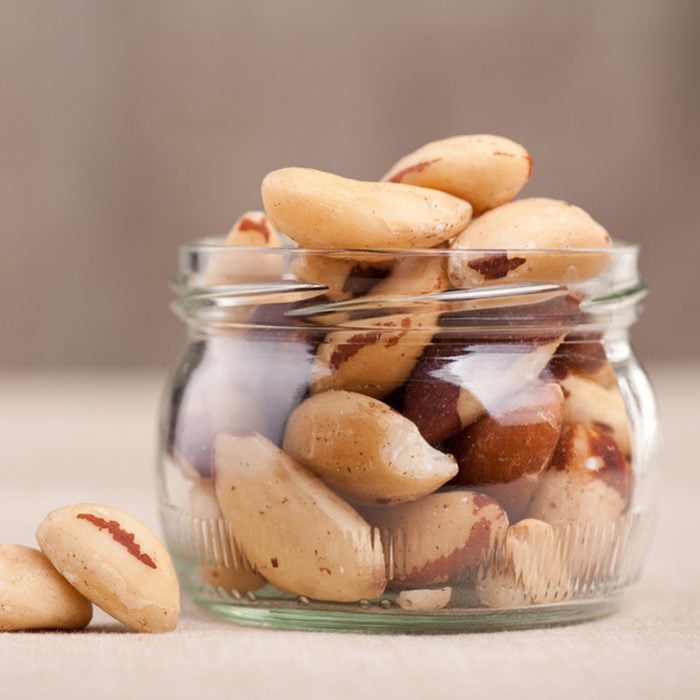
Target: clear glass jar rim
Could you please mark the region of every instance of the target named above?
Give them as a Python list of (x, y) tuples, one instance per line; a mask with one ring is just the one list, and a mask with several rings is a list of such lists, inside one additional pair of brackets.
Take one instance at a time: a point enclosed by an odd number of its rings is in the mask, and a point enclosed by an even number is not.
[(383, 254), (394, 256), (471, 256), (475, 253), (500, 255), (506, 253), (511, 256), (521, 253), (530, 256), (558, 255), (573, 256), (582, 254), (618, 257), (639, 254), (639, 244), (633, 244), (618, 240), (610, 247), (583, 248), (470, 248), (309, 248), (298, 246), (253, 246), (249, 247), (226, 245), (221, 237), (196, 239), (182, 244), (181, 249), (182, 253), (213, 253), (224, 252), (228, 254), (254, 254), (277, 255), (296, 252), (308, 255), (342, 256), (348, 254), (355, 256), (364, 254), (371, 255)]

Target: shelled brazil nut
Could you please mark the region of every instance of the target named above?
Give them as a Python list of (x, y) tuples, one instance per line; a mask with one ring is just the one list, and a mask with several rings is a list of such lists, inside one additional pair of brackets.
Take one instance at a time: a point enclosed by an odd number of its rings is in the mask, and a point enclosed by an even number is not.
[(564, 426), (561, 437), (554, 454), (527, 509), (527, 517), (538, 519), (563, 528), (569, 525), (579, 523), (603, 527), (618, 519), (628, 507), (632, 486), (632, 474), (631, 467), (611, 432), (607, 428), (586, 423), (575, 423)]
[(395, 506), (379, 507), (364, 510), (367, 519), (380, 530), (388, 569), (387, 578), (398, 586), (423, 586), (456, 582), (477, 572), (478, 568), (504, 538), (508, 527), (508, 516), (494, 499), (477, 492), (460, 489), (431, 494), (413, 502)]
[(464, 230), (471, 218), (472, 208), (468, 202), (448, 194), (424, 188), (392, 183), (362, 182), (315, 170), (303, 168), (286, 168), (269, 173), (262, 182), (262, 197), (266, 212), (275, 226), (302, 246), (316, 248), (429, 248), (441, 244)]
[(571, 373), (583, 378), (594, 382), (606, 388), (611, 388), (617, 385), (616, 373), (607, 357), (601, 334), (596, 332), (572, 332), (565, 337), (547, 367), (547, 375), (557, 380), (562, 380)]
[[(280, 258), (273, 256), (265, 256), (252, 252), (248, 255), (241, 255), (238, 251), (234, 256), (223, 249), (213, 253), (204, 274), (204, 286), (226, 285), (276, 280), (280, 277), (283, 271)], [(263, 211), (248, 211), (239, 217), (223, 242), (223, 247), (266, 248), (278, 248), (281, 244), (278, 233)]]
[(67, 580), (54, 568), (45, 555), (35, 549), (19, 545), (0, 545), (0, 631), (10, 631), (36, 629), (81, 629), (90, 622), (92, 615), (92, 603), (69, 584)]
[(568, 574), (555, 532), (551, 525), (537, 519), (524, 519), (508, 528), (503, 547), (485, 569), (476, 584), (477, 595), (484, 605), (494, 608), (512, 608), (532, 604), (552, 603), (563, 599), (568, 591)]
[(495, 498), (507, 512), (511, 521), (516, 522), (525, 511), (551, 459), (560, 437), (564, 415), (564, 393), (556, 383), (536, 383), (510, 397), (487, 414), (466, 428), (452, 439), (450, 447), (459, 464), (459, 473), (453, 482), (480, 491)]
[[(413, 312), (386, 315), (357, 321), (349, 321), (343, 324), (344, 330), (333, 331), (324, 338), (317, 349), (310, 390), (316, 392), (332, 389), (342, 389), (359, 392), (379, 398), (400, 387), (409, 376), (418, 358), (429, 344), (437, 328), (438, 319), (442, 306), (436, 302)], [(376, 284), (364, 299), (377, 300), (394, 295), (410, 296), (438, 292), (448, 287), (444, 260), (419, 257), (408, 257), (398, 262), (387, 278)]]
[(49, 513), (39, 526), (36, 535), (40, 548), (56, 569), (74, 588), (117, 620), (137, 631), (152, 632), (171, 631), (176, 627), (180, 612), (179, 586), (170, 556), (162, 543), (144, 523), (122, 510), (105, 505), (85, 503), (62, 507)]
[(562, 337), (557, 337), (552, 340), (519, 341), (491, 339), (487, 342), (477, 338), (472, 343), (461, 339), (436, 342), (426, 348), (404, 386), (402, 398), (402, 412), (416, 424), (425, 438), (432, 444), (438, 444), (453, 436), (490, 410), (496, 410), (503, 401), (537, 379), (550, 360)]
[(221, 510), (232, 526), (241, 551), (264, 578), (280, 590), (328, 601), (355, 601), (380, 595), (385, 588), (385, 568), (383, 552), (379, 538), (362, 516), (323, 483), (263, 436), (252, 433), (245, 435), (219, 435), (215, 450), (215, 489)]
[[(563, 201), (539, 197), (513, 201), (491, 210), (474, 220), (451, 244), (453, 250), (472, 251), (468, 258), (464, 252), (450, 261), (449, 271), (450, 279), (455, 286), (468, 287), (494, 283), (533, 280), (542, 282), (573, 283), (588, 279), (599, 273), (607, 263), (605, 257), (588, 250), (609, 247), (613, 242), (608, 232), (587, 213), (578, 207)], [(537, 255), (528, 255), (526, 249), (542, 251)], [(511, 255), (509, 248), (518, 251)]]
[(286, 453), (308, 468), (336, 491), (353, 502), (369, 504), (376, 503), (388, 504), (412, 501), (431, 493), (455, 476), (457, 468), (454, 458), (429, 446), (413, 423), (379, 400), (358, 393), (342, 391), (327, 391), (307, 399), (292, 412), (286, 430), (283, 447)]
[(631, 428), (624, 400), (616, 384), (608, 389), (593, 381), (572, 374), (559, 381), (566, 395), (564, 419), (565, 424), (588, 423), (611, 433), (624, 455), (629, 458), (632, 450), (631, 439)]
[(416, 423), (424, 436), (434, 445), (440, 444), (476, 420), (486, 412), (496, 410), (502, 402), (539, 378), (552, 380), (552, 364), (568, 332), (586, 319), (580, 310), (581, 295), (557, 287), (553, 293), (538, 297), (508, 295), (455, 309), (453, 306), (439, 317), (440, 328), (418, 361), (401, 394), (401, 411)]
[(328, 289), (324, 296), (331, 301), (341, 301), (365, 294), (386, 277), (392, 266), (394, 259), (385, 255), (380, 257), (364, 254), (352, 256), (339, 253), (327, 252), (323, 253), (310, 253), (295, 257), (292, 262), (292, 271), (297, 279), (305, 282), (326, 285)]
[(452, 137), (428, 143), (398, 161), (382, 179), (387, 181), (432, 188), (458, 196), (472, 204), (475, 216), (512, 200), (526, 183), (532, 173), (532, 159), (525, 148), (511, 140), (496, 135), (480, 134)]

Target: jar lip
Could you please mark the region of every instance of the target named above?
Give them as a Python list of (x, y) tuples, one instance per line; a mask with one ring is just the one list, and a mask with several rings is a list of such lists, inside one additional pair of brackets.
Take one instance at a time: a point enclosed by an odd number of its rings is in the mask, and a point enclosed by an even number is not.
[(640, 248), (638, 244), (617, 240), (609, 247), (579, 248), (427, 248), (307, 248), (299, 246), (286, 245), (273, 247), (267, 246), (234, 246), (225, 244), (223, 237), (205, 237), (183, 243), (180, 247), (180, 252), (186, 254), (199, 252), (210, 254), (224, 252), (228, 255), (234, 254), (247, 255), (254, 254), (277, 255), (295, 252), (307, 255), (318, 255), (343, 257), (347, 255), (358, 256), (366, 255), (409, 256), (444, 256), (471, 257), (476, 253), (486, 256), (507, 254), (511, 256), (521, 254), (529, 256), (536, 256), (552, 254), (570, 256), (582, 254), (621, 257), (625, 255), (638, 254)]

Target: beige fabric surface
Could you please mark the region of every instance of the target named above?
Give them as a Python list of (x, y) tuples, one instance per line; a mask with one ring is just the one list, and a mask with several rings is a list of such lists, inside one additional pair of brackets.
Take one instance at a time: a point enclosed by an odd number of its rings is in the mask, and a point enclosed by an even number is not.
[[(700, 698), (700, 528), (698, 524), (700, 478), (698, 404), (700, 397), (700, 367), (657, 367), (650, 369), (660, 400), (665, 442), (661, 463), (659, 524), (646, 572), (619, 614), (601, 621), (550, 630), (428, 637), (343, 635), (327, 633), (299, 633), (246, 629), (209, 619), (188, 608), (177, 632), (156, 636), (131, 634), (99, 612), (86, 633), (0, 634), (0, 699), (66, 698), (97, 700), (103, 698), (290, 698), (568, 698)], [(0, 375), (0, 541), (32, 544), (34, 528), (50, 508), (83, 500), (103, 501), (125, 508), (157, 528), (153, 471), (156, 413), (163, 378), (157, 373), (35, 374)]]

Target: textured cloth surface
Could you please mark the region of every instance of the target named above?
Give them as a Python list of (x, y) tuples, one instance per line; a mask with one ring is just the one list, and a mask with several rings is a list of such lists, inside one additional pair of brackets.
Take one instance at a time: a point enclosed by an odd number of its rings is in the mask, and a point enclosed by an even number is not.
[[(661, 514), (651, 554), (642, 580), (629, 595), (621, 612), (604, 620), (563, 628), (501, 633), (425, 637), (344, 635), (244, 629), (208, 618), (187, 607), (178, 631), (158, 636), (131, 634), (99, 612), (86, 632), (0, 634), (0, 698), (4, 700), (45, 698), (97, 700), (103, 698), (290, 698), (427, 697), (502, 698), (700, 698), (700, 530), (697, 505), (700, 488), (697, 405), (700, 398), (700, 367), (657, 367), (650, 370), (660, 401), (664, 439), (659, 482)], [(102, 501), (125, 508), (157, 528), (153, 471), (157, 406), (163, 378), (155, 373), (40, 374), (0, 376), (0, 542), (32, 544), (35, 527), (50, 508), (81, 500)]]

